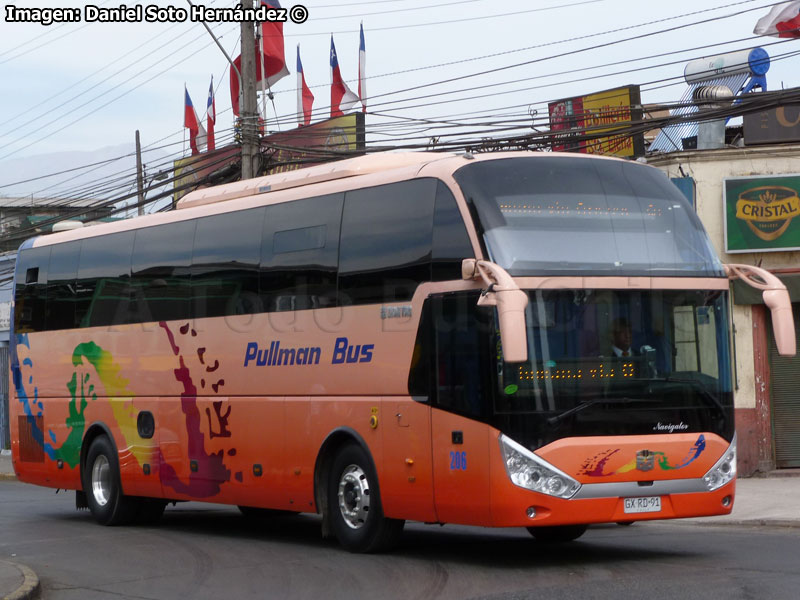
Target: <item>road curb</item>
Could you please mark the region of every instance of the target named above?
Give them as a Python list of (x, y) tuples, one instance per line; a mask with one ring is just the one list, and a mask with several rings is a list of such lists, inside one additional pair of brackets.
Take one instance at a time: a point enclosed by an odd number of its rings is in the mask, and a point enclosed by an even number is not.
[(17, 480), (17, 479), (16, 475), (9, 473), (0, 473), (0, 481), (13, 481)]
[(655, 523), (663, 523), (678, 524), (684, 526), (705, 526), (718, 528), (735, 526), (742, 527), (767, 527), (790, 528), (800, 528), (800, 521), (787, 519), (766, 519), (762, 518), (727, 520), (713, 520), (713, 518), (702, 518), (674, 519), (659, 521), (651, 521)]
[(14, 591), (3, 597), (2, 600), (31, 600), (39, 597), (41, 588), (39, 578), (33, 570), (24, 565), (7, 561), (0, 561), (4, 564), (18, 571), (23, 579), (23, 583)]

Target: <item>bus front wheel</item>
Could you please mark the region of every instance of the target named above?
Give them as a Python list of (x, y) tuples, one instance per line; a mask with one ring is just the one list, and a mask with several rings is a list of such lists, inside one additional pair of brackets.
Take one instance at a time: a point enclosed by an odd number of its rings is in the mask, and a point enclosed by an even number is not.
[(587, 525), (564, 525), (560, 526), (527, 527), (527, 531), (539, 542), (552, 543), (561, 543), (573, 541), (583, 535), (587, 529)]
[(360, 445), (348, 444), (342, 448), (334, 458), (330, 473), (328, 489), (328, 508), (331, 527), (339, 543), (349, 552), (364, 553), (386, 550), (398, 543), (405, 521), (384, 518), (377, 482), (377, 476), (368, 454)]
[(138, 498), (127, 497), (122, 494), (117, 454), (113, 445), (106, 436), (102, 435), (92, 441), (88, 451), (83, 473), (83, 486), (89, 508), (96, 521), (103, 525), (121, 525), (131, 522), (137, 515), (139, 508)]

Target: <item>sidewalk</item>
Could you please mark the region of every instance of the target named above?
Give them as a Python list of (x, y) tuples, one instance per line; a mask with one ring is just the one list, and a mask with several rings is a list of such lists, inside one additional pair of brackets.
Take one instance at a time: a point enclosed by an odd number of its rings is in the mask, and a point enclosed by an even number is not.
[[(760, 525), (784, 527), (800, 527), (800, 471), (780, 471), (761, 477), (738, 479), (734, 508), (731, 514), (726, 516), (705, 517), (675, 521), (688, 524), (717, 525)], [(39, 595), (39, 582), (35, 573), (22, 565), (0, 560), (0, 598), (23, 600), (35, 598)], [(0, 456), (0, 480), (16, 480), (9, 451), (1, 451)]]

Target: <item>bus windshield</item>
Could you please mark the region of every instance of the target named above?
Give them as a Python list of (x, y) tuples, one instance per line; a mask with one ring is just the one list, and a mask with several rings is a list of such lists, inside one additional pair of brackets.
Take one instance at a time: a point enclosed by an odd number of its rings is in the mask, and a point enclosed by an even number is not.
[(540, 275), (723, 276), (723, 269), (697, 216), (676, 187), (656, 169), (636, 163), (617, 160), (595, 160), (585, 157), (538, 156), (471, 163), (456, 171), (454, 175), (477, 218), (489, 258), (515, 276)]
[[(438, 358), (439, 403), (484, 419), (514, 439), (533, 449), (562, 438), (580, 436), (713, 432), (730, 441), (734, 432), (726, 292), (705, 290), (537, 290), (529, 291), (529, 304), (526, 310), (528, 362), (504, 363), (496, 323), (482, 307), (471, 308), (471, 298), (441, 300), (443, 306), (435, 308)], [(464, 325), (478, 322), (476, 330)], [(482, 361), (494, 367), (483, 370)], [(458, 313), (473, 313), (458, 319)]]

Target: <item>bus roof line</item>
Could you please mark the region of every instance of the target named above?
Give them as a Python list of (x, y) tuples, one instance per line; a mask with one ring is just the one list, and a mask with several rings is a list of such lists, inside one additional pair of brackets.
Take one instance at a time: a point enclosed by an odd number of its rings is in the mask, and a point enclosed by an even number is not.
[(196, 190), (183, 197), (177, 204), (178, 209), (188, 208), (318, 183), (417, 165), (421, 168), (432, 161), (455, 157), (453, 153), (423, 152), (414, 152), (392, 153), (388, 152), (363, 156), (255, 178), (223, 185)]

